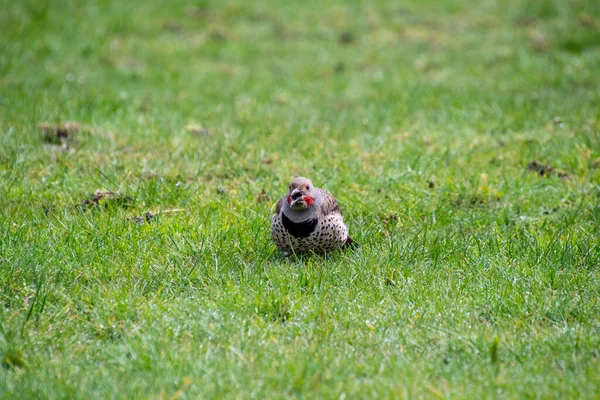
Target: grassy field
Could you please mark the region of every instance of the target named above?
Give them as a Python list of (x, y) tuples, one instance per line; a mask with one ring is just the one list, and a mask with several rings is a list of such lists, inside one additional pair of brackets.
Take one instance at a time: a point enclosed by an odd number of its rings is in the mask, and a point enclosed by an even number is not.
[[(0, 0), (0, 398), (472, 398), (600, 398), (600, 1), (349, 1), (342, 4), (328, 1), (130, 1)], [(283, 258), (270, 241), (270, 210), (294, 175), (307, 176), (336, 195), (359, 248), (325, 257)]]

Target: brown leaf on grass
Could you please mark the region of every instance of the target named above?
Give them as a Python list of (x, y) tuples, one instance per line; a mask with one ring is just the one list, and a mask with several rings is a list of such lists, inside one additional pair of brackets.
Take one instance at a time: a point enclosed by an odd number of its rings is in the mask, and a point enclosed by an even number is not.
[(227, 35), (224, 31), (216, 30), (215, 30), (210, 33), (210, 39), (214, 41), (220, 42), (227, 41), (228, 39)]
[(471, 196), (466, 195), (464, 196), (459, 196), (454, 202), (457, 206), (466, 205), (470, 205), (485, 204), (486, 200), (479, 194), (475, 194)]
[(126, 219), (129, 221), (138, 224), (142, 224), (151, 222), (151, 220), (155, 218), (157, 214), (156, 214), (149, 212), (147, 212), (140, 216), (129, 218)]
[(180, 24), (175, 20), (168, 20), (163, 22), (162, 27), (163, 30), (175, 33), (179, 33), (183, 31), (183, 26)]
[(354, 34), (350, 32), (346, 31), (340, 34), (338, 39), (339, 43), (344, 44), (351, 44), (355, 42), (356, 38)]
[(480, 204), (485, 204), (486, 202), (487, 201), (483, 198), (479, 196), (476, 195), (472, 197), (470, 201), (471, 205)]
[(157, 216), (163, 214), (167, 214), (185, 211), (185, 209), (172, 209), (168, 210), (164, 210), (155, 212), (157, 213), (147, 212), (143, 214), (144, 215), (128, 218), (127, 217), (127, 221), (132, 222), (138, 224), (142, 224), (149, 223), (154, 220)]
[(271, 202), (271, 198), (266, 192), (264, 188), (263, 188), (259, 194), (257, 195), (256, 202), (259, 203), (267, 202)]
[(548, 164), (543, 164), (535, 160), (529, 163), (527, 168), (531, 171), (537, 172), (541, 177), (555, 175), (561, 178), (570, 179), (570, 177), (568, 173), (562, 170), (558, 170), (554, 168)]
[(529, 38), (535, 51), (542, 53), (548, 51), (550, 47), (550, 43), (546, 35), (540, 31), (535, 29), (531, 29), (528, 33)]
[(582, 26), (589, 27), (594, 27), (599, 24), (598, 23), (598, 22), (595, 18), (590, 15), (584, 14), (582, 14), (578, 16), (578, 21)]
[(40, 123), (37, 128), (42, 132), (43, 138), (46, 143), (65, 146), (67, 142), (73, 141), (75, 135), (80, 132), (83, 128), (79, 123), (71, 121), (70, 122), (66, 122), (54, 124), (50, 123)]
[(134, 201), (131, 197), (122, 194), (117, 192), (98, 190), (90, 195), (80, 203), (79, 207), (91, 207), (105, 205), (103, 206), (107, 207), (109, 203), (117, 205), (123, 207), (128, 207), (132, 205)]
[(398, 215), (394, 213), (393, 213), (385, 215), (381, 218), (383, 223), (386, 225), (391, 224), (397, 222), (398, 218)]
[(206, 128), (202, 127), (202, 125), (198, 124), (188, 124), (185, 129), (187, 132), (193, 135), (200, 137), (204, 136), (208, 136), (210, 135), (210, 131)]

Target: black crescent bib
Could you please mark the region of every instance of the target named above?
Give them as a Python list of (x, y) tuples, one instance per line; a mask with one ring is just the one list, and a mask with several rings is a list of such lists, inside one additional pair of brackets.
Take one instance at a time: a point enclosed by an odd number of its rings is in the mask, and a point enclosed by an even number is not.
[(290, 220), (286, 215), (282, 213), (282, 222), (284, 227), (288, 232), (290, 234), (295, 237), (307, 237), (314, 232), (318, 222), (317, 218), (296, 223)]

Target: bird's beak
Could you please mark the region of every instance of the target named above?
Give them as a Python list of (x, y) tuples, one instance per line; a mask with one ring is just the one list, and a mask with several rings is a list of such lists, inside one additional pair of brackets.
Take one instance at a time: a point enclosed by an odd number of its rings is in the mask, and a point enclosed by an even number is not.
[(292, 200), (296, 200), (302, 197), (303, 193), (298, 188), (294, 188), (290, 195), (292, 199)]
[(306, 206), (305, 202), (303, 199), (303, 195), (302, 191), (296, 188), (295, 187), (290, 194), (290, 196), (292, 200), (290, 204), (291, 207), (298, 206), (296, 207), (305, 208)]

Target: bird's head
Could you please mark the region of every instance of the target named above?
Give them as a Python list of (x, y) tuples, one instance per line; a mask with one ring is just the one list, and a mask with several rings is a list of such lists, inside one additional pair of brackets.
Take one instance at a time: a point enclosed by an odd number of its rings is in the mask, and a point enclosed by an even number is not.
[(301, 211), (309, 209), (316, 200), (317, 200), (318, 192), (313, 186), (311, 181), (304, 177), (296, 177), (290, 182), (287, 198), (287, 203), (290, 208), (296, 211)]

